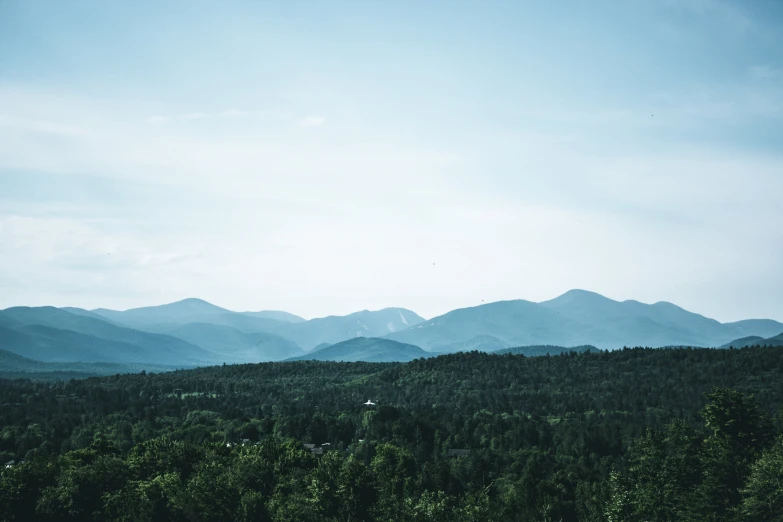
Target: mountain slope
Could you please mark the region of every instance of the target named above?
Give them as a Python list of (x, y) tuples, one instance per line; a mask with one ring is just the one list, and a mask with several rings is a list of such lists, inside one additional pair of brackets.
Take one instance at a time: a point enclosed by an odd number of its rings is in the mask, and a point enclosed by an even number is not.
[(626, 346), (719, 346), (749, 331), (753, 334), (755, 329), (769, 330), (779, 323), (769, 320), (754, 320), (725, 324), (685, 310), (671, 303), (661, 302), (649, 305), (635, 301), (618, 302), (595, 293), (582, 290), (572, 290), (552, 300), (536, 303), (521, 300), (499, 302), (452, 311), (403, 331), (390, 334), (386, 338), (417, 345), (427, 350), (452, 351), (476, 349), (495, 350), (507, 347), (530, 345), (551, 345), (568, 346), (588, 344), (604, 349), (614, 349)]
[(431, 354), (415, 346), (380, 338), (357, 337), (314, 351), (302, 356), (289, 359), (289, 361), (306, 360), (355, 362), (359, 361), (368, 362), (406, 362), (423, 357), (431, 357)]
[(759, 336), (752, 336), (736, 339), (722, 346), (722, 348), (727, 348), (731, 347), (736, 348), (744, 348), (752, 346), (779, 346), (783, 347), (783, 333), (768, 338), (764, 338)]
[(190, 323), (175, 328), (168, 333), (172, 336), (179, 338), (225, 357), (227, 362), (240, 363), (251, 363), (273, 361), (278, 361), (303, 354), (302, 350), (294, 343), (277, 335), (261, 332), (251, 333), (243, 332), (233, 327), (203, 323)]
[(269, 319), (289, 323), (296, 323), (305, 322), (305, 319), (296, 315), (283, 311), (266, 310), (268, 311), (248, 312), (242, 312), (243, 315), (265, 319)]
[(192, 298), (168, 304), (120, 311), (104, 309), (97, 309), (92, 312), (115, 323), (150, 332), (163, 332), (169, 330), (174, 326), (179, 326), (192, 323), (206, 323), (231, 327), (246, 332), (273, 332), (284, 327), (293, 322), (290, 318), (284, 321), (256, 315), (264, 312), (245, 314), (231, 311), (217, 306), (202, 300)]
[[(44, 362), (27, 358), (6, 350), (0, 349), (0, 376), (20, 373), (49, 373), (60, 372), (79, 373), (78, 377), (113, 375), (119, 373), (136, 373), (143, 370), (159, 372), (175, 370), (175, 367), (145, 364), (119, 363), (93, 363), (71, 362)], [(13, 377), (24, 377), (24, 375), (13, 375)]]
[(209, 314), (226, 313), (230, 311), (197, 298), (189, 298), (183, 300), (162, 305), (136, 308), (123, 311), (118, 311), (100, 308), (91, 311), (99, 315), (122, 322), (151, 322), (155, 323), (178, 322), (195, 316)]
[(112, 322), (107, 318), (91, 311), (85, 309), (74, 307), (60, 307), (59, 309), (76, 315), (80, 315), (84, 316), (89, 317), (107, 322)]
[(424, 320), (412, 311), (400, 308), (388, 308), (378, 311), (363, 311), (344, 316), (332, 316), (314, 319), (305, 322), (287, 325), (270, 331), (291, 340), (306, 350), (312, 349), (318, 345), (324, 343), (332, 344), (357, 337), (381, 337), (392, 332), (401, 330), (420, 324)]
[(82, 334), (68, 330), (64, 330), (38, 325), (29, 325), (14, 329), (0, 327), (0, 349), (25, 357), (45, 362), (75, 362), (79, 361), (88, 362), (100, 361), (107, 362), (149, 362), (155, 358), (155, 354), (128, 343), (117, 342)]
[(39, 356), (6, 348), (15, 353), (44, 361), (119, 362), (140, 362), (177, 365), (191, 365), (214, 364), (220, 362), (215, 354), (177, 338), (165, 335), (150, 333), (118, 326), (105, 321), (86, 316), (74, 314), (52, 307), (16, 307), (0, 311), (0, 317), (10, 318), (23, 325), (14, 330), (33, 338), (25, 341), (29, 349), (38, 350)]
[(736, 337), (751, 336), (759, 336), (763, 338), (769, 338), (777, 335), (783, 331), (783, 323), (767, 319), (751, 319), (727, 323), (725, 325), (732, 328), (736, 333)]
[(256, 333), (263, 332), (280, 336), (307, 350), (311, 349), (320, 344), (332, 344), (359, 336), (378, 337), (418, 324), (424, 320), (412, 311), (400, 308), (389, 308), (377, 311), (363, 311), (344, 316), (331, 316), (307, 321), (295, 315), (280, 311), (234, 312), (199, 299), (187, 299), (159, 306), (145, 307), (122, 311), (95, 309), (93, 313), (119, 324), (151, 332), (169, 332), (173, 327), (193, 323), (205, 323), (231, 327), (246, 333)]
[(717, 321), (687, 311), (670, 303), (661, 302), (650, 305), (631, 300), (622, 302), (615, 301), (595, 293), (582, 290), (572, 290), (554, 299), (539, 304), (581, 324), (600, 325), (604, 335), (596, 337), (585, 338), (583, 342), (615, 348), (627, 345), (663, 346), (673, 344), (700, 346), (709, 346), (723, 343), (731, 336), (726, 327)]
[(517, 300), (497, 302), (470, 308), (459, 309), (414, 326), (408, 329), (387, 335), (386, 338), (419, 346), (428, 351), (448, 352), (465, 350), (471, 347), (471, 343), (490, 341), (493, 349), (522, 345), (549, 344), (564, 345), (581, 343), (572, 342), (566, 331), (569, 320), (554, 312), (528, 301)]

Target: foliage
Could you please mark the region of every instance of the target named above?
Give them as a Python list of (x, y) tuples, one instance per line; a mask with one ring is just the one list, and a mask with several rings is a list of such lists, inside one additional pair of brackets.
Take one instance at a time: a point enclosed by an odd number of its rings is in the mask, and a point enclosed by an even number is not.
[[(0, 380), (0, 457), (15, 464), (0, 469), (0, 521), (34, 520), (313, 521), (418, 520), (434, 521), (537, 520), (566, 521), (783, 520), (783, 440), (771, 417), (783, 403), (783, 353), (773, 347), (740, 350), (640, 349), (534, 357), (464, 353), (400, 364), (303, 362), (224, 366), (157, 374), (138, 374), (55, 382)], [(322, 446), (324, 453), (314, 456), (304, 443)], [(370, 397), (376, 407), (362, 405)]]

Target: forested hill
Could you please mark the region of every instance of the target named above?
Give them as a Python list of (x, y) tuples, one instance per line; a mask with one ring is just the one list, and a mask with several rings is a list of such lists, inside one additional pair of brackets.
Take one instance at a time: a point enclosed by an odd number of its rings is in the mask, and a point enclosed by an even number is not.
[[(632, 349), (532, 357), (471, 352), (401, 363), (345, 363), (312, 361), (235, 365), (153, 374), (137, 374), (50, 383), (0, 379), (0, 461), (16, 461), (0, 471), (0, 520), (450, 520), (606, 520), (609, 512), (614, 520), (769, 520), (769, 510), (783, 508), (782, 500), (764, 504), (782, 478), (776, 459), (783, 461), (783, 448), (774, 445), (776, 430), (770, 420), (783, 404), (783, 350), (779, 348), (737, 349)], [(668, 491), (671, 498), (659, 506), (656, 491)], [(315, 444), (324, 454), (313, 456), (303, 443)]]
[(601, 352), (596, 347), (589, 345), (584, 345), (571, 347), (567, 347), (548, 345), (535, 345), (533, 346), (523, 346), (510, 348), (506, 348), (494, 351), (495, 354), (514, 354), (528, 356), (556, 355), (569, 352)]
[(289, 361), (306, 360), (360, 362), (405, 362), (424, 357), (433, 357), (432, 353), (426, 352), (417, 347), (381, 338), (358, 337), (315, 350), (305, 355), (289, 359)]

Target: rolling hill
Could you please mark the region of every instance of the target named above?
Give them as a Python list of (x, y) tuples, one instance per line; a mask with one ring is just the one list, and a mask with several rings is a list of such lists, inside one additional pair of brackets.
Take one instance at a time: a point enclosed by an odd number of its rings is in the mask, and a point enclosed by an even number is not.
[(242, 312), (243, 315), (265, 319), (270, 319), (283, 322), (292, 323), (296, 323), (305, 322), (305, 319), (296, 315), (282, 311), (260, 311), (256, 312)]
[(584, 352), (601, 352), (593, 346), (588, 345), (569, 347), (546, 345), (541, 346), (525, 346), (501, 349), (494, 352), (496, 354), (507, 354), (522, 355), (530, 357), (534, 356), (553, 355), (557, 355), (562, 353), (573, 352), (581, 353)]
[(764, 338), (760, 336), (749, 336), (737, 339), (723, 345), (722, 348), (727, 348), (731, 347), (738, 348), (743, 348), (753, 346), (779, 346), (783, 347), (783, 333), (768, 338)]
[(730, 327), (737, 333), (737, 337), (748, 336), (758, 336), (763, 338), (767, 338), (775, 336), (783, 332), (783, 324), (774, 320), (764, 319), (750, 319), (735, 322), (725, 323), (725, 325)]
[(43, 362), (24, 357), (6, 350), (0, 349), (0, 377), (24, 377), (27, 373), (44, 374), (60, 373), (65, 374), (73, 374), (69, 377), (81, 377), (112, 375), (119, 373), (137, 373), (143, 370), (149, 372), (160, 372), (173, 370), (177, 367), (148, 364), (116, 363), (49, 362)]
[(289, 361), (314, 360), (320, 361), (369, 362), (406, 362), (423, 357), (430, 357), (434, 355), (414, 346), (380, 338), (359, 337), (345, 341), (313, 351), (305, 355), (289, 359)]

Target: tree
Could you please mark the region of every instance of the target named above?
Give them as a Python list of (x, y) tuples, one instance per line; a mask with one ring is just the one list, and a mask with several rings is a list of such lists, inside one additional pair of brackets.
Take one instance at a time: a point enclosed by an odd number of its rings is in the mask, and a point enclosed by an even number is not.
[(742, 493), (744, 497), (739, 513), (741, 520), (775, 522), (783, 522), (783, 439), (778, 439), (777, 443), (770, 449), (764, 452), (760, 459), (752, 465), (749, 479)]
[(735, 390), (723, 388), (716, 388), (706, 396), (710, 401), (701, 412), (706, 426), (711, 433), (704, 441), (701, 456), (703, 473), (702, 482), (697, 491), (689, 515), (694, 520), (726, 520), (741, 501), (741, 490), (750, 473), (751, 464), (774, 439), (774, 431), (770, 417), (762, 411), (753, 396), (746, 396)]
[(411, 484), (411, 478), (415, 472), (415, 461), (408, 451), (387, 443), (379, 445), (376, 449), (376, 455), (372, 460), (372, 469), (377, 479), (381, 492), (381, 507), (391, 518), (399, 518), (402, 512), (403, 505), (408, 488)]
[(628, 456), (628, 467), (625, 482), (630, 485), (622, 486), (615, 479), (616, 495), (615, 502), (619, 502), (621, 498), (626, 498), (632, 519), (668, 521), (683, 520), (694, 490), (701, 483), (701, 472), (700, 453), (701, 438), (695, 430), (683, 421), (676, 421), (665, 426), (663, 430), (658, 432), (649, 430), (634, 442)]
[(338, 490), (338, 495), (340, 506), (340, 519), (348, 522), (356, 522), (369, 520), (374, 509), (378, 498), (375, 479), (369, 469), (352, 455), (344, 461), (340, 474)]

